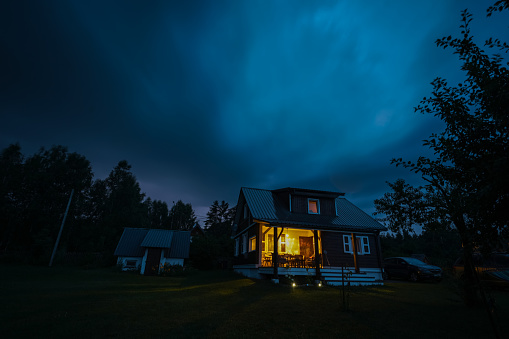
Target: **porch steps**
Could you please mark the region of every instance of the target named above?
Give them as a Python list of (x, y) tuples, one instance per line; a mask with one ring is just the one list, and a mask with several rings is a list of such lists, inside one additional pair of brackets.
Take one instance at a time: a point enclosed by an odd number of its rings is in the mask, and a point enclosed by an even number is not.
[[(345, 271), (344, 277), (344, 281), (345, 285), (350, 284), (351, 286), (368, 285), (375, 285), (378, 283), (383, 284), (383, 281), (379, 281), (376, 276), (365, 273), (367, 272), (357, 273), (349, 272)], [(321, 274), (326, 284), (335, 286), (342, 285), (343, 281), (341, 272), (324, 272)]]

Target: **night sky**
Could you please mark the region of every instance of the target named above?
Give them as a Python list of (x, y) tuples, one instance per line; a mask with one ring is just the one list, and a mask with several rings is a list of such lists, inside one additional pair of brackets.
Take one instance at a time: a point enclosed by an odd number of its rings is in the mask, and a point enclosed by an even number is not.
[(447, 35), (460, 36), (460, 11), (468, 7), (474, 15), (473, 33), (481, 41), (490, 36), (508, 39), (507, 12), (486, 19), (485, 10), (495, 1), (407, 1), (172, 1), (14, 1), (0, 2), (0, 148), (19, 142), (25, 155), (31, 155), (44, 146), (61, 145), (90, 159), (96, 178), (105, 178), (120, 160), (128, 160), (146, 196), (171, 203), (180, 199), (192, 204), (201, 221), (214, 200), (225, 200), (234, 206), (241, 186), (270, 189), (292, 186), (345, 192), (347, 198), (369, 213), (374, 212), (373, 201), (387, 191), (387, 182), (402, 176), (413, 182), (417, 179), (406, 171), (390, 165), (391, 157), (404, 157), (411, 161), (427, 151), (421, 147), (423, 139), (442, 128), (439, 120), (413, 112), (420, 100), (431, 93), (431, 80), (440, 75), (455, 84), (463, 78), (453, 51), (436, 48), (434, 40)]

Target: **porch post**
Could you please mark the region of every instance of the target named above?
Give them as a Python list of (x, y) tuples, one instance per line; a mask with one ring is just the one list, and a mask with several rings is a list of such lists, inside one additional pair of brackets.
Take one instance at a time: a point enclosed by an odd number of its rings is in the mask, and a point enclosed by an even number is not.
[(314, 230), (314, 237), (315, 241), (314, 241), (315, 261), (315, 270), (316, 280), (320, 280), (320, 274), (321, 276), (320, 269), (320, 257), (318, 241), (319, 241), (318, 235), (318, 231), (316, 230)]
[(352, 242), (352, 246), (354, 259), (355, 272), (358, 273), (359, 273), (359, 269), (357, 257), (357, 250), (356, 237), (354, 233), (351, 233)]
[(272, 259), (274, 270), (274, 275), (273, 279), (278, 279), (278, 236), (277, 227), (274, 227), (274, 240), (273, 249), (274, 247), (273, 256), (273, 261)]
[(381, 251), (380, 238), (380, 234), (378, 231), (375, 235), (375, 240), (376, 250), (379, 268), (380, 268), (380, 272), (382, 275), (383, 278), (383, 268)]

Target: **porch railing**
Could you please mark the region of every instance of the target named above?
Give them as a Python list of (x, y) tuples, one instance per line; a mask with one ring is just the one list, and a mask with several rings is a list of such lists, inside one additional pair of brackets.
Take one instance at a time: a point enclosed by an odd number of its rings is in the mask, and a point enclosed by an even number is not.
[[(314, 257), (305, 257), (301, 255), (291, 255), (286, 254), (282, 255), (278, 255), (278, 267), (301, 268), (315, 268), (316, 262)], [(262, 267), (273, 267), (273, 259), (272, 255), (267, 255), (262, 258)], [(321, 258), (318, 259), (321, 264)], [(319, 267), (323, 267), (320, 263)]]

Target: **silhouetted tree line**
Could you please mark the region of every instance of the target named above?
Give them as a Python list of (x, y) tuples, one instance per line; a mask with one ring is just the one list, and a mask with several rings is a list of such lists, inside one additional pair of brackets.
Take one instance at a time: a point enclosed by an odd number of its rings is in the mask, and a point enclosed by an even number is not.
[(74, 194), (59, 246), (59, 253), (73, 252), (104, 253), (110, 260), (124, 227), (139, 227), (190, 230), (196, 223), (196, 216), (191, 204), (177, 201), (170, 209), (166, 202), (148, 198), (141, 192), (139, 184), (127, 161), (122, 160), (113, 169), (107, 178), (93, 180), (93, 174), (90, 162), (82, 155), (69, 152), (65, 146), (54, 146), (47, 150), (43, 148), (32, 156), (22, 155), (20, 144), (13, 144), (2, 150), (0, 157), (0, 255), (13, 257), (33, 263), (47, 263), (54, 245), (71, 191), (74, 189)]
[(190, 250), (190, 258), (194, 267), (202, 269), (229, 268), (232, 266), (232, 258), (234, 250), (234, 242), (231, 237), (236, 208), (230, 208), (228, 203), (223, 200), (220, 204), (216, 199), (210, 207), (207, 214), (207, 218), (205, 222), (206, 228), (204, 232), (204, 236), (198, 237), (193, 237)]
[(410, 256), (414, 254), (424, 254), (429, 259), (431, 263), (439, 266), (447, 270), (451, 268), (455, 261), (461, 254), (461, 240), (458, 234), (453, 230), (426, 230), (419, 234), (411, 233), (404, 229), (402, 232), (394, 233), (389, 233), (380, 237), (383, 257), (385, 258), (397, 256)]

